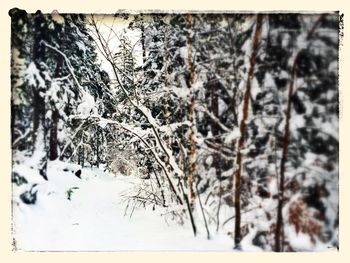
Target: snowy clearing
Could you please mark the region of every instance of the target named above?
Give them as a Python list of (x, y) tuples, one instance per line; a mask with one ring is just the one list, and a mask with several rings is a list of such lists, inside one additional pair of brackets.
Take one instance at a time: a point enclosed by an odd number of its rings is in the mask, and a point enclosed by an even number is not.
[[(140, 208), (136, 209), (130, 219), (130, 211), (124, 216), (126, 204), (122, 197), (133, 185), (140, 182), (139, 178), (120, 175), (114, 177), (96, 168), (84, 168), (80, 179), (75, 176), (71, 169), (79, 169), (79, 166), (56, 161), (49, 163), (48, 172), (49, 181), (39, 184), (38, 198), (36, 205), (14, 205), (16, 232), (21, 234), (15, 234), (18, 249), (28, 251), (130, 251), (151, 250), (174, 251), (179, 250), (184, 251), (232, 251), (233, 246), (232, 239), (228, 236), (222, 235), (214, 237), (210, 240), (206, 239), (205, 233), (201, 233), (195, 238), (188, 221), (184, 226), (177, 225), (161, 216), (165, 211)], [(67, 190), (77, 187), (71, 194), (70, 200), (67, 199)], [(23, 170), (23, 166), (14, 166), (15, 170)]]

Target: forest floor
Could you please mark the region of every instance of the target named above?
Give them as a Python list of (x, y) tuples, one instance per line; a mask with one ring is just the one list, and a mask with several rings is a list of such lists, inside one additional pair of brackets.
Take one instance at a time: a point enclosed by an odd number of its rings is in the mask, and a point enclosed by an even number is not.
[(207, 240), (204, 229), (194, 238), (188, 219), (184, 225), (179, 225), (164, 216), (164, 210), (150, 207), (137, 207), (130, 216), (132, 209), (126, 209), (125, 195), (136, 185), (140, 183), (142, 179), (135, 177), (119, 175), (113, 176), (96, 168), (83, 168), (80, 179), (73, 174), (81, 167), (79, 166), (58, 161), (50, 162), (48, 166), (48, 181), (41, 180), (40, 174), (35, 173), (30, 163), (25, 161), (16, 163), (13, 168), (17, 173), (26, 174), (26, 179), (30, 175), (32, 183), (34, 176), (37, 184), (35, 190), (38, 190), (36, 203), (32, 205), (27, 205), (19, 201), (18, 196), (28, 184), (13, 188), (13, 217), (16, 231), (14, 235), (17, 249), (27, 251), (140, 251), (144, 250), (163, 251), (232, 251), (233, 242), (230, 236), (223, 234), (213, 236), (210, 240)]

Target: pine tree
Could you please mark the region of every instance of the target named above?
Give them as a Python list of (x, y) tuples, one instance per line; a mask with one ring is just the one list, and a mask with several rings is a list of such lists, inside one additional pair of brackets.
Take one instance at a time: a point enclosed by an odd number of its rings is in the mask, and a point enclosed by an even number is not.
[[(34, 14), (28, 14), (24, 11), (14, 9), (10, 11), (12, 18), (12, 45), (14, 54), (19, 58), (13, 64), (15, 68), (19, 61), (22, 72), (14, 70), (12, 74), (13, 84), (12, 88), (13, 114), (12, 121), (13, 139), (18, 141), (12, 145), (16, 148), (24, 137), (31, 133), (31, 141), (18, 150), (30, 150), (34, 154), (41, 155), (38, 165), (40, 174), (47, 180), (46, 169), (48, 159), (53, 160), (59, 156), (63, 158), (69, 152), (67, 148), (72, 148), (71, 140), (65, 141), (61, 140), (63, 134), (67, 135), (77, 127), (75, 122), (70, 122), (68, 116), (76, 114), (84, 108), (83, 96), (90, 93), (97, 97), (102, 97), (104, 93), (102, 90), (106, 84), (101, 83), (101, 79), (98, 75), (99, 69), (96, 63), (96, 54), (91, 43), (91, 39), (85, 27), (84, 17), (79, 15), (44, 15), (39, 11)], [(21, 136), (17, 137), (14, 130), (21, 129), (22, 125), (16, 117), (23, 111), (32, 120), (32, 124), (26, 124)]]

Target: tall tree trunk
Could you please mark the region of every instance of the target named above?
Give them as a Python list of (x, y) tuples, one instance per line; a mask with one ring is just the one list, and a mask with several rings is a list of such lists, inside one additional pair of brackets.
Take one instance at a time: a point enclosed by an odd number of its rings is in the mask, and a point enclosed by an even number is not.
[[(294, 87), (294, 82), (296, 74), (297, 65), (298, 65), (299, 58), (303, 49), (298, 51), (298, 52), (295, 56), (292, 67), (290, 81), (288, 89), (288, 96), (286, 116), (286, 122), (284, 130), (284, 134), (282, 144), (282, 154), (280, 168), (279, 188), (278, 199), (277, 216), (275, 234), (275, 252), (279, 252), (283, 251), (283, 214), (282, 212), (284, 200), (285, 174), (285, 168), (287, 159), (288, 149), (290, 138), (290, 130), (289, 132), (291, 115), (292, 103), (292, 99)], [(326, 14), (322, 14), (308, 33), (307, 37), (305, 41), (307, 41), (310, 39), (318, 25), (325, 15)]]
[[(213, 165), (215, 169), (216, 173), (216, 177), (219, 182), (219, 190), (218, 194), (219, 198), (219, 202), (216, 216), (217, 218), (217, 227), (216, 231), (218, 231), (220, 222), (219, 218), (221, 206), (221, 195), (222, 191), (221, 182), (221, 177), (220, 156), (220, 148), (219, 151), (215, 151), (213, 154)], [(210, 83), (211, 93), (211, 111), (216, 118), (219, 118), (218, 101), (218, 96), (217, 91), (218, 85), (218, 81), (214, 80), (213, 79)], [(211, 128), (211, 132), (213, 137), (213, 143), (220, 145), (220, 142), (218, 142), (218, 130), (219, 128), (217, 122), (215, 122), (212, 118), (210, 124)]]
[[(169, 125), (169, 107), (168, 103), (169, 103), (168, 99), (169, 93), (168, 72), (168, 49), (167, 45), (168, 39), (168, 27), (166, 24), (165, 28), (164, 37), (164, 44), (163, 57), (164, 77), (164, 84), (163, 91), (164, 89), (163, 104), (164, 125)], [(170, 138), (166, 138), (166, 143), (169, 147), (170, 143)], [(166, 160), (166, 165), (168, 165), (169, 160)]]
[[(189, 170), (187, 184), (188, 182), (190, 203), (192, 210), (194, 207), (195, 197), (195, 193), (193, 185), (194, 183), (196, 168), (196, 140), (194, 115), (195, 101), (195, 94), (193, 90), (193, 86), (195, 79), (195, 67), (193, 62), (192, 51), (193, 41), (192, 36), (188, 36), (187, 40), (188, 56), (189, 74), (190, 72), (189, 81), (190, 85), (189, 85), (191, 97), (190, 95), (190, 102), (188, 114), (188, 118), (191, 124), (189, 142), (190, 142), (189, 157)], [(189, 27), (190, 29), (192, 26), (192, 16), (189, 14), (187, 18), (188, 19)]]
[(281, 249), (281, 239), (283, 227), (283, 216), (282, 212), (284, 195), (285, 175), (285, 164), (287, 159), (287, 155), (289, 142), (289, 130), (291, 113), (292, 99), (293, 89), (294, 85), (294, 81), (296, 70), (298, 58), (300, 53), (299, 52), (293, 63), (291, 77), (291, 79), (288, 90), (288, 98), (286, 116), (286, 122), (282, 144), (282, 154), (280, 167), (279, 190), (278, 197), (277, 218), (275, 234), (275, 251), (280, 253)]
[[(39, 161), (39, 174), (46, 180), (48, 180), (47, 175), (47, 161), (48, 157), (47, 146), (47, 133), (48, 129), (45, 120), (45, 114), (46, 110), (44, 98), (40, 94), (40, 92), (46, 92), (44, 91), (33, 88), (33, 146), (33, 153), (36, 151), (43, 151)], [(43, 148), (40, 147), (43, 145)]]
[[(35, 27), (32, 54), (33, 54), (33, 61), (38, 69), (39, 68), (39, 64), (41, 60), (45, 57), (45, 49), (40, 45), (40, 41), (45, 39), (41, 30), (41, 26), (44, 21), (41, 14), (39, 10), (35, 15), (34, 20), (34, 25)], [(42, 107), (45, 103), (42, 97), (40, 96), (39, 87), (34, 86), (32, 87), (33, 97), (32, 101), (33, 111), (33, 152), (35, 151), (35, 147), (37, 136), (39, 125), (40, 127), (41, 115), (43, 114)]]
[[(47, 134), (47, 127), (45, 124), (45, 116), (46, 110), (44, 97), (40, 94), (46, 94), (46, 88), (38, 86), (32, 86), (33, 98), (32, 102), (33, 110), (33, 149), (32, 154), (37, 150), (43, 150), (43, 154), (40, 158), (39, 164), (39, 172), (42, 177), (47, 180), (46, 169), (47, 171), (47, 144), (46, 140)], [(38, 69), (40, 74), (40, 62), (45, 61), (46, 53), (45, 47), (41, 43), (42, 40), (46, 40), (47, 36), (45, 30), (45, 19), (43, 18), (43, 14), (38, 10), (34, 17), (34, 23), (35, 29), (34, 34), (32, 54), (33, 54), (33, 61)], [(39, 145), (44, 145), (44, 149), (38, 149)], [(38, 137), (39, 132), (42, 137)], [(43, 75), (43, 79), (45, 79)], [(37, 141), (40, 139), (41, 141)]]
[(257, 15), (256, 26), (253, 40), (252, 53), (250, 59), (250, 67), (248, 72), (247, 81), (247, 85), (246, 90), (244, 96), (242, 112), (243, 117), (240, 123), (240, 137), (238, 141), (237, 156), (236, 161), (237, 169), (234, 174), (235, 186), (234, 202), (235, 208), (235, 226), (234, 237), (235, 247), (238, 248), (240, 247), (241, 237), (241, 209), (240, 205), (241, 191), (241, 180), (242, 160), (242, 156), (241, 151), (244, 147), (246, 128), (246, 122), (248, 117), (249, 109), (249, 105), (251, 89), (251, 83), (253, 79), (254, 72), (260, 39), (263, 17), (262, 13)]

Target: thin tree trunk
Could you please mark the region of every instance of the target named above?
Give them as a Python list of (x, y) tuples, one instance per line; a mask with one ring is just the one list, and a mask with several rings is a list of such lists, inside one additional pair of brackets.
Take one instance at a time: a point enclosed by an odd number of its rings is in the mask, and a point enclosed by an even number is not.
[(142, 51), (143, 65), (145, 64), (146, 60), (146, 54), (145, 39), (145, 34), (144, 21), (142, 17), (141, 26), (141, 41)]
[(96, 147), (95, 145), (96, 149), (96, 167), (99, 168), (100, 158), (100, 144), (102, 144), (101, 140), (100, 142), (101, 138), (100, 133), (98, 129), (96, 131)]
[[(164, 39), (163, 62), (164, 72), (164, 84), (163, 91), (164, 89), (164, 94), (162, 102), (163, 106), (164, 123), (167, 127), (169, 124), (169, 109), (168, 102), (169, 104), (168, 98), (169, 94), (168, 71), (168, 49), (167, 45), (168, 37), (168, 27), (167, 25), (165, 26)], [(168, 136), (165, 140), (166, 145), (169, 147), (170, 143), (170, 139)], [(166, 165), (168, 168), (169, 164), (169, 159), (166, 159)]]
[(168, 97), (169, 90), (168, 85), (169, 85), (168, 80), (168, 50), (167, 46), (168, 36), (168, 28), (167, 25), (164, 34), (164, 44), (163, 57), (164, 77), (164, 88), (163, 107), (163, 112), (165, 125), (167, 125), (169, 124), (169, 120)]
[[(190, 73), (190, 78), (189, 76), (190, 83), (189, 88), (191, 89), (190, 93), (191, 93), (190, 105), (189, 106), (188, 118), (191, 123), (189, 142), (190, 140), (189, 159), (189, 172), (187, 181), (189, 189), (189, 193), (190, 205), (192, 209), (194, 208), (195, 196), (195, 192), (193, 187), (195, 174), (196, 170), (196, 141), (195, 128), (194, 117), (195, 99), (195, 95), (193, 90), (193, 86), (195, 79), (195, 67), (193, 62), (192, 53), (192, 47), (193, 43), (192, 36), (189, 36), (187, 40), (188, 54), (188, 61)], [(188, 14), (188, 19), (189, 27), (192, 28), (192, 16)]]
[(81, 147), (80, 154), (80, 164), (82, 168), (84, 168), (85, 156), (85, 146), (84, 137), (84, 133), (81, 135), (83, 136), (82, 139), (82, 145), (79, 147)]
[(232, 25), (232, 21), (228, 20), (228, 28), (230, 36), (230, 44), (231, 42), (230, 48), (230, 52), (234, 59), (233, 60), (233, 82), (234, 86), (233, 91), (233, 96), (232, 100), (230, 104), (230, 109), (233, 114), (234, 118), (233, 123), (235, 126), (238, 126), (237, 106), (236, 107), (237, 94), (238, 86), (239, 84), (237, 80), (237, 74), (238, 70), (236, 66), (236, 60), (234, 56), (235, 52), (235, 35), (233, 34)]
[[(278, 199), (277, 216), (275, 234), (275, 252), (279, 252), (283, 251), (283, 214), (282, 212), (284, 200), (285, 174), (285, 168), (287, 159), (288, 149), (290, 138), (290, 124), (292, 104), (292, 99), (294, 87), (294, 82), (296, 74), (297, 65), (298, 65), (299, 58), (303, 49), (298, 51), (293, 62), (291, 73), (290, 81), (288, 91), (288, 96), (286, 116), (286, 122), (284, 130), (284, 134), (282, 144), (282, 154), (280, 168), (279, 188)], [(325, 16), (323, 13), (319, 18), (309, 32), (305, 41), (309, 40), (317, 27), (321, 20)]]
[[(221, 184), (221, 177), (220, 156), (220, 148), (219, 150), (214, 152), (213, 155), (213, 165), (215, 169), (216, 173), (216, 178), (219, 182), (219, 193), (218, 191), (219, 202), (216, 216), (217, 220), (217, 226), (216, 230), (218, 233), (220, 222), (220, 218), (219, 218), (221, 206), (221, 191), (222, 193)], [(217, 92), (218, 82), (214, 81), (210, 81), (211, 93), (211, 111), (213, 114), (217, 119), (219, 118), (218, 103), (218, 96)], [(217, 141), (218, 131), (219, 128), (217, 122), (215, 122), (212, 118), (210, 124), (214, 143), (221, 144)]]
[(201, 199), (199, 193), (198, 186), (196, 183), (196, 191), (197, 195), (201, 210), (203, 218), (204, 221), (207, 234), (207, 238), (209, 241), (210, 237), (210, 234), (209, 229), (205, 215), (203, 205), (201, 201)]
[(291, 112), (292, 100), (291, 100), (293, 92), (295, 74), (299, 55), (299, 52), (293, 63), (291, 77), (291, 81), (289, 85), (288, 92), (288, 97), (286, 117), (286, 122), (283, 139), (282, 146), (282, 155), (280, 169), (279, 192), (278, 197), (277, 218), (275, 234), (275, 251), (280, 253), (281, 249), (281, 237), (283, 226), (283, 216), (282, 212), (283, 204), (284, 193), (285, 175), (285, 164), (287, 159), (287, 155), (289, 142), (289, 131)]
[(153, 166), (153, 164), (151, 167), (153, 171), (154, 175), (156, 179), (157, 184), (161, 192), (162, 202), (163, 207), (166, 207), (166, 203), (164, 193), (164, 191), (159, 179), (155, 170)]
[(33, 152), (35, 151), (35, 147), (37, 135), (39, 125), (40, 121), (40, 112), (39, 108), (40, 98), (39, 94), (33, 87), (33, 97), (32, 101), (33, 113), (33, 133), (32, 137), (33, 147)]
[(181, 180), (179, 178), (179, 182), (180, 188), (183, 193), (183, 197), (187, 206), (187, 209), (190, 217), (190, 221), (192, 226), (192, 231), (193, 229), (194, 236), (196, 236), (197, 231), (195, 222), (194, 221), (193, 213), (192, 212), (192, 208), (190, 202), (189, 198), (188, 200), (188, 195), (185, 193), (183, 185)]
[(244, 95), (243, 108), (243, 115), (242, 119), (240, 123), (240, 132), (241, 134), (238, 142), (237, 155), (236, 161), (237, 169), (234, 174), (235, 186), (234, 202), (235, 206), (235, 226), (234, 237), (235, 247), (238, 248), (240, 247), (241, 237), (241, 209), (240, 205), (241, 191), (241, 181), (242, 159), (241, 151), (244, 147), (246, 128), (246, 123), (248, 116), (249, 110), (249, 106), (251, 87), (251, 83), (253, 79), (254, 69), (256, 61), (260, 39), (263, 17), (262, 13), (257, 15), (256, 27), (254, 35), (253, 42), (252, 53), (250, 59), (250, 67), (248, 72), (247, 81), (247, 85), (246, 90)]

